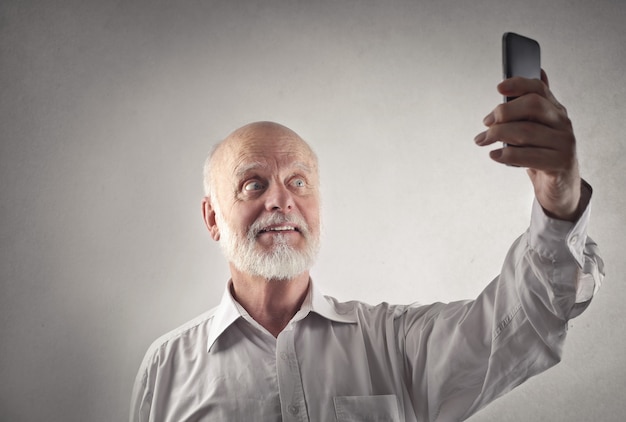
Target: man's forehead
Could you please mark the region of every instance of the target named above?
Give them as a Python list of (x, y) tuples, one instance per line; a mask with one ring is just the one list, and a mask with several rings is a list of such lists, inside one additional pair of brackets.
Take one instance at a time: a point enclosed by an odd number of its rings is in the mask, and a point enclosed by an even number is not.
[(272, 167), (277, 165), (281, 167), (294, 167), (309, 171), (314, 171), (316, 164), (314, 156), (308, 145), (301, 140), (290, 137), (284, 137), (241, 139), (233, 140), (230, 146), (227, 160), (232, 168), (236, 173), (247, 172), (252, 170)]
[(264, 168), (280, 171), (296, 171), (311, 175), (316, 180), (318, 176), (318, 167), (317, 156), (306, 142), (292, 130), (279, 124), (268, 122), (257, 122), (245, 126), (232, 133), (216, 147), (211, 157), (211, 177), (216, 181), (220, 180), (222, 184), (232, 178), (239, 180), (247, 173)]

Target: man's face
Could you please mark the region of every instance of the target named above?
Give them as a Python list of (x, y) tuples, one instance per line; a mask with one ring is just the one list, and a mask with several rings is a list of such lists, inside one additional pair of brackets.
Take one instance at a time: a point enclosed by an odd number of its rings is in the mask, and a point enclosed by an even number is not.
[(239, 271), (268, 279), (289, 279), (310, 269), (319, 249), (320, 219), (317, 163), (307, 146), (297, 137), (275, 128), (263, 128), (255, 131), (253, 135), (231, 141), (226, 147), (219, 165), (215, 185), (218, 204), (213, 201), (221, 246), (227, 258)]

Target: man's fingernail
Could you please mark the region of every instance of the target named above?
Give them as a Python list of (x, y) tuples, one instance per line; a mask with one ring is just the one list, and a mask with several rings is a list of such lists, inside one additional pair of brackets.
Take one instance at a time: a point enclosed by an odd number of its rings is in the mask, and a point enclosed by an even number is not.
[(499, 159), (502, 155), (502, 149), (495, 149), (497, 150), (490, 151), (490, 157), (495, 160)]
[(495, 121), (495, 117), (493, 113), (494, 112), (490, 112), (483, 120), (483, 124), (487, 126), (488, 126), (492, 125)]
[(486, 138), (486, 132), (483, 132), (479, 134), (474, 138), (474, 142), (478, 145), (482, 145), (484, 142)]

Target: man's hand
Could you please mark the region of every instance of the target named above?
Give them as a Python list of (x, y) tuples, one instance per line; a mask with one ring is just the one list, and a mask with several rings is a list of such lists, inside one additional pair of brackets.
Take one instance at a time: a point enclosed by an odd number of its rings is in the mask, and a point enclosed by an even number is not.
[(541, 80), (516, 77), (508, 79), (499, 84), (497, 88), (502, 95), (510, 97), (519, 97), (512, 101), (498, 105), (484, 120), (487, 130), (476, 136), (475, 141), (481, 147), (501, 141), (510, 146), (491, 151), (490, 155), (493, 160), (502, 163), (526, 168), (533, 184), (536, 197), (546, 213), (551, 217), (564, 220), (575, 221), (579, 216), (579, 205), (581, 193), (581, 182), (576, 154), (576, 142), (572, 127), (565, 108), (558, 102), (549, 89), (547, 76), (542, 69)]

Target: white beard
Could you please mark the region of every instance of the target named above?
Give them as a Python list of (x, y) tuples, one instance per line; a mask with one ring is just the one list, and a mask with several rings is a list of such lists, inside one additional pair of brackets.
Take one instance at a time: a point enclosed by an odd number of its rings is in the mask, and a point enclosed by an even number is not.
[[(245, 237), (233, 231), (225, 221), (217, 204), (213, 204), (220, 233), (220, 246), (227, 259), (240, 271), (255, 276), (259, 276), (268, 280), (288, 280), (311, 269), (319, 250), (319, 235), (312, 234), (307, 224), (302, 218), (292, 215), (287, 215), (280, 213), (274, 213), (269, 216), (255, 221), (249, 229)], [(257, 242), (257, 235), (265, 226), (284, 223), (292, 223), (297, 225), (301, 235), (305, 237), (306, 245), (303, 251), (298, 251), (288, 244), (285, 236), (281, 234), (273, 234), (274, 243), (269, 251), (262, 250)]]

